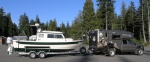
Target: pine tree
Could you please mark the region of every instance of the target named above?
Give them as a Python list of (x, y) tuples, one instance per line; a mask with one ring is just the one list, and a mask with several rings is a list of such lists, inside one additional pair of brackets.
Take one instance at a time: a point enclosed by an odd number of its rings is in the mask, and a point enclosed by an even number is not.
[(41, 23), (40, 25), (41, 29), (46, 30), (46, 26), (45, 23)]
[(53, 26), (52, 26), (54, 31), (58, 30), (57, 29), (57, 22), (55, 18), (53, 21)]
[(18, 36), (19, 35), (19, 31), (17, 26), (14, 22), (13, 24), (13, 29), (12, 27), (13, 35), (14, 36)]
[(40, 20), (37, 14), (36, 17), (35, 23), (37, 23), (41, 24)]
[(21, 15), (19, 20), (20, 22), (19, 21), (19, 26), (20, 34), (23, 35), (30, 37), (28, 36), (30, 36), (30, 32), (29, 23), (28, 16), (24, 13), (25, 14)]
[(48, 30), (53, 30), (52, 24), (53, 26), (53, 21), (51, 20), (50, 19)]
[(83, 13), (83, 23), (82, 21), (83, 25), (82, 23), (83, 27), (83, 28), (85, 32), (83, 33), (87, 34), (87, 32), (89, 32), (91, 30), (95, 29), (97, 25), (95, 22), (96, 21), (95, 14), (93, 6), (93, 4), (92, 0), (86, 0), (85, 4), (84, 2)]
[[(136, 34), (137, 32), (139, 33), (139, 36), (138, 37), (140, 40), (144, 39), (144, 43), (143, 44), (147, 43), (147, 40), (146, 39), (148, 38), (148, 29), (147, 28), (148, 28), (148, 18), (147, 18), (148, 13), (147, 13), (147, 5), (146, 5), (147, 0), (139, 0), (140, 3), (140, 5), (136, 13), (138, 14), (136, 15), (136, 27), (135, 28), (136, 28)], [(139, 31), (139, 32), (138, 32)]]
[(46, 22), (46, 30), (48, 30), (49, 24), (49, 22)]
[(66, 28), (64, 23), (62, 22), (60, 26), (60, 31), (66, 33)]
[(5, 29), (6, 33), (5, 35), (7, 36), (5, 37), (9, 36), (13, 36), (14, 35), (13, 28), (13, 24), (11, 18), (11, 14), (9, 12), (6, 17), (7, 17), (7, 21), (6, 26), (7, 29)]
[(70, 37), (71, 36), (70, 33), (71, 29), (70, 31), (70, 26), (67, 20), (66, 30), (66, 34), (65, 32), (66, 37)]
[(0, 36), (5, 36), (5, 27), (6, 19), (5, 21), (6, 18), (5, 13), (3, 8), (0, 8)]
[(74, 20), (70, 29), (70, 33), (72, 38), (75, 39), (81, 39), (83, 34), (82, 24), (83, 20), (83, 15), (82, 11), (79, 11), (78, 15), (77, 16), (76, 18), (75, 16), (75, 20)]
[[(109, 29), (113, 29), (116, 28), (114, 29), (118, 28), (115, 26), (117, 26), (115, 16), (116, 18), (116, 15), (114, 11), (114, 6), (115, 0), (97, 0), (98, 4), (97, 3), (98, 7), (97, 14), (98, 12), (97, 18), (100, 18), (97, 20), (100, 20), (102, 24), (101, 23), (102, 29), (107, 29), (105, 30)], [(108, 15), (109, 15), (109, 16), (108, 17)]]
[(150, 0), (147, 0), (147, 7), (148, 17), (147, 15), (148, 19), (148, 37), (149, 41), (148, 39), (150, 45)]
[(126, 30), (125, 18), (126, 12), (126, 6), (123, 0), (121, 10), (121, 20), (119, 21), (120, 23), (120, 29), (122, 30)]
[(135, 3), (131, 1), (130, 5), (127, 10), (125, 17), (125, 22), (127, 31), (129, 31), (133, 33), (134, 35), (135, 22), (135, 13), (136, 15), (135, 11), (136, 12), (134, 4)]

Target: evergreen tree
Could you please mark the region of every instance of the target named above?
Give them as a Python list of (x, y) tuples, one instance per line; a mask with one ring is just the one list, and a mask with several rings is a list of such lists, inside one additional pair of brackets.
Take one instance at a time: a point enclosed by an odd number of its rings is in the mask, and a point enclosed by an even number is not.
[(148, 20), (148, 37), (149, 41), (148, 39), (150, 45), (150, 0), (147, 0), (147, 8), (148, 16), (147, 14)]
[(50, 20), (48, 27), (48, 30), (55, 31), (57, 31), (57, 23), (55, 18), (54, 20)]
[[(114, 10), (114, 6), (115, 0), (97, 0), (98, 4), (96, 5), (98, 5), (97, 16), (98, 19), (97, 20), (101, 21), (102, 25), (101, 23), (102, 29), (107, 29), (105, 30), (110, 29), (116, 28), (116, 24), (117, 26), (116, 21), (115, 17), (116, 17)], [(108, 17), (108, 15), (109, 15), (109, 16)]]
[(64, 23), (62, 22), (60, 26), (60, 31), (66, 33), (66, 28)]
[(66, 37), (70, 37), (71, 36), (70, 33), (71, 29), (70, 31), (70, 26), (67, 20), (66, 30), (66, 34), (65, 32)]
[(35, 23), (37, 23), (41, 24), (40, 20), (37, 14), (36, 17)]
[(53, 21), (53, 26), (52, 26), (54, 31), (58, 30), (57, 29), (57, 23), (55, 18)]
[(19, 31), (17, 26), (14, 22), (13, 24), (13, 29), (12, 27), (13, 32), (13, 36), (18, 36), (19, 35)]
[(134, 35), (135, 22), (135, 13), (136, 15), (135, 11), (136, 12), (134, 4), (135, 3), (131, 1), (130, 6), (128, 7), (125, 17), (126, 22), (125, 20), (125, 22), (127, 31), (129, 31), (133, 33)]
[[(146, 38), (148, 38), (148, 28), (147, 30), (148, 26), (148, 22), (147, 15), (148, 15), (147, 10), (147, 4), (146, 6), (147, 0), (139, 0), (140, 4), (140, 5), (136, 13), (137, 13), (136, 18), (136, 27), (135, 27), (137, 35), (138, 33), (137, 33), (139, 31), (139, 34), (137, 37), (139, 37), (137, 38), (141, 40), (144, 39), (144, 43), (142, 44), (147, 43)], [(137, 30), (138, 30), (138, 31), (137, 31)]]
[(8, 29), (5, 29), (5, 33), (6, 37), (9, 36), (13, 36), (14, 35), (13, 28), (13, 24), (11, 18), (11, 14), (9, 12), (6, 17), (7, 17), (7, 23), (4, 24), (6, 24), (6, 28)]
[(92, 30), (98, 27), (95, 26), (97, 26), (95, 21), (96, 21), (95, 15), (94, 11), (93, 4), (92, 0), (86, 0), (85, 4), (84, 2), (83, 13), (83, 23), (82, 21), (83, 28), (85, 32), (83, 33), (88, 34), (86, 33), (90, 31), (88, 30)]
[(46, 26), (45, 23), (41, 23), (40, 25), (41, 29), (46, 30)]
[(121, 10), (121, 20), (119, 21), (120, 23), (120, 29), (122, 30), (126, 30), (125, 18), (126, 12), (126, 6), (123, 0)]
[(29, 38), (30, 34), (29, 23), (28, 17), (24, 12), (24, 14), (20, 16), (19, 23), (19, 30), (21, 31), (20, 34), (23, 35), (28, 36)]
[(79, 11), (78, 15), (77, 16), (73, 22), (70, 30), (71, 37), (74, 39), (81, 39), (81, 38), (83, 34), (82, 24), (83, 22), (83, 16), (82, 11)]
[(48, 30), (53, 30), (52, 24), (53, 26), (53, 21), (51, 20), (50, 19)]
[(46, 30), (48, 30), (49, 24), (49, 22), (46, 22)]
[(6, 18), (5, 13), (3, 8), (0, 8), (0, 36), (5, 36), (5, 25), (6, 21), (5, 18)]

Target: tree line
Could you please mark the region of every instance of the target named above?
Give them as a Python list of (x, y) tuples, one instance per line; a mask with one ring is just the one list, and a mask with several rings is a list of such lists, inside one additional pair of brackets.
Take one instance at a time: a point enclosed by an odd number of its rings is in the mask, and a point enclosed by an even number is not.
[(30, 27), (30, 25), (32, 25), (36, 23), (39, 23), (42, 29), (45, 30), (60, 31), (64, 32), (66, 37), (71, 37), (75, 39), (81, 39), (83, 35), (86, 36), (88, 36), (88, 32), (95, 29), (106, 30), (123, 30), (132, 32), (134, 35), (135, 39), (136, 39), (144, 42), (141, 43), (149, 43), (150, 41), (150, 12), (149, 14), (150, 8), (150, 0), (139, 0), (140, 5), (139, 6), (138, 8), (135, 7), (134, 2), (131, 1), (129, 6), (127, 7), (123, 0), (122, 4), (121, 11), (121, 12), (118, 16), (115, 12), (114, 9), (115, 0), (97, 0), (97, 9), (94, 8), (94, 4), (92, 0), (86, 0), (84, 4), (83, 9), (78, 12), (78, 14), (73, 21), (71, 25), (67, 22), (66, 26), (63, 21), (58, 27), (57, 20), (58, 19), (52, 19), (48, 21), (45, 23), (44, 24), (36, 14), (36, 16), (35, 20), (31, 19), (30, 21), (28, 17), (25, 12), (23, 15), (20, 15), (18, 27), (15, 23), (12, 22), (10, 13), (5, 13), (3, 8), (0, 8), (0, 36), (6, 36), (23, 35), (30, 36), (34, 34), (35, 36), (37, 28), (35, 27)]

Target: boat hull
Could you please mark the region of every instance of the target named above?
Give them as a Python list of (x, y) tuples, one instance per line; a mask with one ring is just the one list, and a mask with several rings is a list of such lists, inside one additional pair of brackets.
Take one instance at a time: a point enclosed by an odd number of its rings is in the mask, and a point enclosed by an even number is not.
[(23, 52), (27, 52), (34, 51), (38, 52), (38, 51), (53, 52), (61, 52), (70, 51), (82, 46), (83, 42), (81, 41), (66, 42), (42, 42), (28, 41), (14, 41), (13, 43), (14, 51)]

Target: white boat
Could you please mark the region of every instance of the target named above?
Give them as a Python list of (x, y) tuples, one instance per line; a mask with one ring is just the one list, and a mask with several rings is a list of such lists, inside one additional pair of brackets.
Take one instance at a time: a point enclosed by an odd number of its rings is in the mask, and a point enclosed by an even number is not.
[(13, 46), (15, 51), (24, 52), (26, 48), (26, 52), (33, 51), (40, 51), (42, 49), (45, 51), (50, 51), (47, 49), (44, 49), (44, 47), (47, 48), (46, 47), (50, 48), (51, 52), (60, 52), (74, 50), (74, 49), (80, 47), (78, 46), (82, 46), (82, 42), (83, 44), (82, 40), (74, 40), (71, 38), (65, 38), (63, 34), (63, 32), (53, 31), (38, 31), (36, 37), (34, 34), (33, 38), (31, 38), (28, 40), (20, 40), (16, 39), (16, 41), (14, 38), (13, 42)]
[[(84, 49), (83, 46), (83, 41), (81, 40), (74, 40), (71, 38), (65, 38), (65, 35), (64, 37), (63, 32), (55, 31), (42, 31), (40, 28), (39, 30), (38, 28), (37, 33), (38, 34), (30, 36), (28, 41), (26, 36), (14, 36), (13, 39), (13, 49), (15, 52), (19, 52), (20, 56), (22, 54), (26, 54), (30, 56), (30, 58), (35, 58), (36, 54), (40, 56), (41, 58), (44, 58), (45, 56), (43, 57), (43, 55), (41, 57), (40, 53), (41, 52), (43, 52), (44, 55), (49, 54), (51, 54), (53, 52), (68, 52), (73, 50), (77, 48), (79, 48), (79, 50), (81, 53), (85, 53), (86, 51), (85, 47)], [(37, 24), (35, 24), (35, 26), (40, 26)]]

